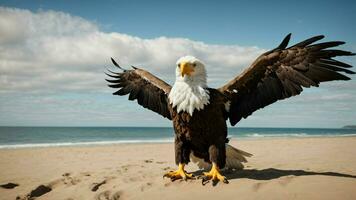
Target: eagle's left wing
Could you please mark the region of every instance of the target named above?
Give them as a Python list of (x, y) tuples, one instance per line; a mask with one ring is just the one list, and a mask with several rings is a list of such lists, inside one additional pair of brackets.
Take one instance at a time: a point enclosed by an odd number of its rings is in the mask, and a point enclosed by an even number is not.
[(133, 100), (137, 99), (138, 104), (155, 112), (161, 115), (166, 118), (171, 119), (170, 111), (169, 110), (168, 95), (171, 89), (171, 86), (162, 80), (153, 75), (147, 71), (135, 67), (131, 70), (127, 70), (123, 69), (111, 58), (114, 65), (124, 71), (122, 72), (113, 72), (109, 70), (110, 74), (106, 74), (113, 79), (105, 79), (110, 83), (108, 86), (113, 88), (117, 88), (119, 90), (112, 94), (123, 96), (129, 94), (129, 100)]
[(342, 50), (328, 49), (345, 43), (344, 42), (336, 41), (313, 44), (315, 42), (323, 38), (325, 36), (316, 36), (306, 40), (288, 48), (287, 47), (291, 34), (289, 34), (278, 47), (263, 54), (255, 60), (253, 64), (234, 79), (229, 82), (218, 90), (227, 96), (231, 101), (230, 109), (228, 115), (231, 125), (234, 125), (243, 118), (247, 117), (257, 110), (273, 103), (279, 100), (300, 94), (303, 90), (302, 87), (309, 87), (313, 86), (318, 87), (320, 82), (336, 80), (349, 80), (350, 78), (337, 72), (344, 72), (350, 74), (354, 74), (354, 72), (347, 69), (353, 66), (333, 59), (333, 57), (340, 56), (348, 56), (356, 54)]

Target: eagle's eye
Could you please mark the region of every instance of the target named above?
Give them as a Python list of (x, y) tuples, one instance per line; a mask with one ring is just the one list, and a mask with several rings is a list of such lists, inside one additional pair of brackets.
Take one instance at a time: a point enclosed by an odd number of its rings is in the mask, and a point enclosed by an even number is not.
[(196, 63), (193, 63), (193, 67), (196, 67)]
[(177, 66), (180, 68), (180, 62)]

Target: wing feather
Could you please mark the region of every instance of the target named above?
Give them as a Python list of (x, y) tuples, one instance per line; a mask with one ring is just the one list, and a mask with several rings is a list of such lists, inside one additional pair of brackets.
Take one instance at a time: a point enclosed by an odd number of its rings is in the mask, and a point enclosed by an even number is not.
[(112, 79), (105, 79), (109, 83), (108, 87), (119, 89), (112, 94), (122, 96), (129, 94), (128, 99), (132, 101), (137, 100), (138, 104), (155, 112), (171, 120), (171, 115), (169, 110), (168, 95), (171, 89), (170, 85), (146, 71), (135, 67), (131, 70), (126, 70), (121, 67), (111, 57), (112, 63), (124, 72), (115, 72), (108, 70), (109, 73), (105, 73)]
[(229, 113), (229, 118), (231, 125), (234, 125), (243, 118), (247, 117), (257, 110), (273, 103), (279, 100), (298, 95), (303, 91), (303, 87), (307, 88), (313, 86), (318, 87), (320, 82), (339, 80), (350, 80), (350, 78), (338, 72), (350, 74), (356, 73), (346, 68), (351, 68), (352, 66), (346, 63), (335, 60), (332, 57), (343, 56), (351, 56), (356, 54), (347, 51), (328, 48), (336, 47), (345, 43), (341, 41), (324, 42), (315, 44), (315, 42), (324, 38), (322, 35), (313, 37), (287, 48), (286, 48), (290, 39), (290, 33), (278, 47), (263, 54), (254, 61), (252, 65), (235, 78), (220, 88), (218, 90), (231, 99), (231, 105)]

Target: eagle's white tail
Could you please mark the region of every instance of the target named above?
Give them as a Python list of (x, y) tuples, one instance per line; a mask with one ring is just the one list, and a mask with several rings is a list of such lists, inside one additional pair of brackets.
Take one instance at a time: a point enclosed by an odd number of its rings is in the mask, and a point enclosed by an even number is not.
[[(245, 166), (241, 163), (247, 162), (246, 157), (250, 157), (253, 155), (251, 154), (246, 152), (233, 147), (233, 146), (226, 144), (226, 162), (225, 169), (237, 169), (237, 170), (245, 168), (243, 167)], [(204, 159), (199, 158), (193, 155), (193, 153), (191, 153), (190, 156), (190, 158), (192, 162), (197, 164), (200, 169), (205, 169), (207, 170), (211, 168), (211, 164), (207, 162), (204, 161)]]

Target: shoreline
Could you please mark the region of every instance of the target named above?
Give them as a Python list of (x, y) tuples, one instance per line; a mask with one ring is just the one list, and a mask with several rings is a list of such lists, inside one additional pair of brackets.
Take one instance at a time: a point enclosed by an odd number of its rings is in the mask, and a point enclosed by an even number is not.
[[(0, 145), (0, 150), (11, 149), (21, 149), (44, 148), (68, 147), (87, 147), (106, 146), (117, 145), (152, 144), (169, 144), (174, 142), (174, 138), (164, 138), (166, 139), (138, 140), (113, 140), (99, 141), (77, 142), (70, 142), (48, 143), (34, 143), (16, 144), (12, 144), (8, 145), (6, 144)], [(227, 137), (232, 141), (245, 140), (249, 141), (258, 140), (265, 140), (296, 139), (300, 139), (317, 138), (321, 139), (326, 138), (351, 138), (355, 137), (356, 139), (356, 134), (346, 134), (342, 135), (312, 135), (290, 136), (268, 136), (246, 137)]]

